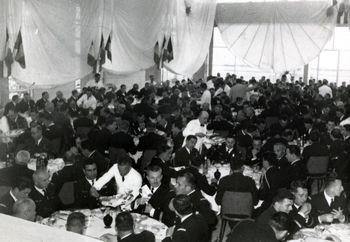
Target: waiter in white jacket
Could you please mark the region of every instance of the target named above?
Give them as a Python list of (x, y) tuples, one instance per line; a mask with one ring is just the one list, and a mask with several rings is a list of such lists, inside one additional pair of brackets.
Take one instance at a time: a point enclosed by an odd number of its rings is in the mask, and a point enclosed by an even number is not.
[(142, 183), (142, 178), (140, 174), (136, 170), (131, 167), (132, 163), (132, 159), (126, 155), (119, 158), (118, 164), (113, 165), (109, 170), (94, 183), (90, 190), (90, 194), (95, 197), (99, 197), (98, 191), (114, 177), (116, 182), (117, 188), (117, 194), (132, 194), (133, 198), (134, 199), (138, 196)]
[(197, 119), (192, 120), (188, 123), (183, 131), (183, 136), (185, 137), (184, 141), (185, 141), (187, 136), (190, 135), (195, 135), (197, 138), (197, 142), (195, 148), (200, 152), (207, 133), (207, 125), (209, 116), (208, 112), (204, 111), (202, 111)]

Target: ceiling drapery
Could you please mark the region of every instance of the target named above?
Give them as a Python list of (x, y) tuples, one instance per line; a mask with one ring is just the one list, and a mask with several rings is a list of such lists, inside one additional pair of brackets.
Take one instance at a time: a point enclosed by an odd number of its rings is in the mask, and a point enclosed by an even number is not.
[(316, 57), (317, 57), (332, 35), (335, 27), (336, 13), (331, 16), (327, 16), (327, 11), (331, 5), (331, 1), (325, 0), (289, 1), (277, 0), (266, 2), (253, 2), (225, 3), (218, 5), (217, 9), (216, 18), (217, 24), (223, 39), (228, 48), (234, 55), (239, 57), (244, 61), (249, 64), (260, 69), (279, 72), (300, 67), (308, 63)]

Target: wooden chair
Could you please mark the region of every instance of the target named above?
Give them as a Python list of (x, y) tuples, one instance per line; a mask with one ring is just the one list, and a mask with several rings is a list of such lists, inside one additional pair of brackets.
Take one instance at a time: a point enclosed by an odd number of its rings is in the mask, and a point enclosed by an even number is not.
[(224, 235), (227, 222), (230, 221), (236, 222), (244, 220), (251, 218), (253, 210), (253, 203), (252, 194), (248, 192), (240, 192), (226, 191), (223, 196), (221, 207), (221, 215), (222, 221), (220, 230), (219, 241), (223, 241), (223, 237)]
[[(308, 176), (308, 182), (311, 192), (311, 194), (315, 194), (321, 191), (322, 188), (327, 177), (328, 173), (329, 157), (327, 156), (313, 156), (308, 159), (308, 160), (306, 164)], [(316, 186), (316, 189), (313, 188)]]

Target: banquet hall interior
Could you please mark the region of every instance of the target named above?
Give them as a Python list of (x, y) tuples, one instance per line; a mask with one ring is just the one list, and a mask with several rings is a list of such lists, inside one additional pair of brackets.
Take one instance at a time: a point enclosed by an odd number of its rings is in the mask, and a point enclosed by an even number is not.
[(87, 242), (266, 242), (283, 241), (304, 242), (350, 242), (350, 0), (37, 0), (0, 0), (0, 242), (70, 241)]

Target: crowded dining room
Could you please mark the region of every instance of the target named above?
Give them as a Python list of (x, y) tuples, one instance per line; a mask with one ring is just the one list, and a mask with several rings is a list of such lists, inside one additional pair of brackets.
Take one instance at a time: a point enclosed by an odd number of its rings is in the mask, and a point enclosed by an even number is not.
[(0, 0), (0, 242), (7, 242), (217, 242), (275, 242), (279, 241), (302, 242), (350, 242), (350, 0)]

